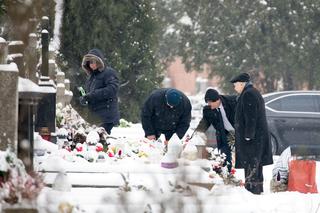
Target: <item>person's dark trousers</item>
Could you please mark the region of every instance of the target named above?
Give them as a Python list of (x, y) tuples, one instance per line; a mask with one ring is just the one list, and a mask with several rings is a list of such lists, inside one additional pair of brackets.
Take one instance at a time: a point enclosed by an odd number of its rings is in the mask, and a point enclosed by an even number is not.
[(225, 154), (226, 156), (226, 160), (224, 165), (227, 165), (228, 171), (230, 174), (232, 167), (232, 157), (231, 150), (229, 146), (230, 145), (225, 144), (227, 145), (223, 145), (220, 149), (220, 152)]
[(104, 127), (106, 131), (109, 135), (111, 134), (111, 130), (114, 126), (114, 124), (112, 123), (104, 123), (103, 122), (102, 127)]
[(250, 165), (249, 165), (244, 169), (245, 171), (245, 187), (246, 189), (254, 194), (261, 194), (263, 191), (263, 169), (261, 165), (256, 166)]

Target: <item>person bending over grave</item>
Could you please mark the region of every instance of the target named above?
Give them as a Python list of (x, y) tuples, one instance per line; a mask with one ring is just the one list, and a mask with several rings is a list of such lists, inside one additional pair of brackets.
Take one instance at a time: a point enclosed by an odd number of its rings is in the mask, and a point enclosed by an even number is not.
[(191, 109), (192, 109), (190, 101), (182, 92), (176, 89), (171, 88), (155, 89), (146, 100), (144, 104), (141, 112), (141, 116), (142, 126), (145, 133), (145, 137), (151, 140), (157, 140), (161, 134), (165, 134), (165, 151), (166, 151), (168, 142), (175, 132), (180, 139), (183, 138), (190, 125), (191, 119)]
[(229, 96), (221, 95), (214, 89), (209, 88), (206, 92), (205, 97), (205, 101), (207, 104), (203, 109), (203, 116), (195, 130), (195, 132), (205, 132), (212, 124), (216, 131), (217, 146), (218, 150), (226, 155), (226, 162), (229, 173), (232, 168), (232, 156), (231, 152), (234, 145), (234, 120), (236, 101), (236, 96)]

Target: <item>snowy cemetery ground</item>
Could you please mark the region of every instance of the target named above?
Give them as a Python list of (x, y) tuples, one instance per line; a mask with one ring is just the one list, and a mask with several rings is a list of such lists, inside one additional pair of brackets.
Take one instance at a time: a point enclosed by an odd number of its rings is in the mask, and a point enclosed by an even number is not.
[[(201, 158), (195, 145), (203, 145), (203, 139), (197, 134), (184, 148), (175, 134), (170, 141), (167, 154), (163, 156), (163, 138), (159, 141), (150, 141), (145, 139), (141, 124), (132, 124), (122, 120), (120, 127), (113, 128), (112, 135), (106, 135), (101, 129), (90, 126), (70, 107), (62, 109), (58, 106), (59, 125), (64, 127), (57, 130), (58, 139), (56, 144), (50, 142), (43, 139), (36, 132), (34, 143), (34, 168), (41, 174), (46, 185), (40, 192), (35, 203), (40, 213), (73, 213), (84, 212), (89, 213), (118, 212), (204, 212), (238, 212), (247, 212), (258, 213), (262, 212), (301, 213), (313, 213), (320, 212), (320, 194), (305, 194), (297, 192), (289, 192), (271, 193), (269, 187), (274, 165), (264, 166), (264, 188), (265, 192), (261, 195), (253, 195), (244, 188), (239, 180), (244, 181), (244, 174), (242, 169), (236, 170), (232, 179), (226, 173), (226, 167), (220, 167), (223, 157), (211, 148), (207, 149), (211, 154), (210, 160)], [(39, 180), (40, 187), (30, 184), (28, 188), (18, 185), (28, 199), (37, 194), (43, 183)], [(317, 161), (316, 178), (318, 185), (320, 184), (319, 164)], [(1, 190), (0, 198), (4, 197), (7, 191)], [(0, 164), (0, 172), (5, 171), (4, 164)], [(0, 160), (6, 160), (1, 152)], [(31, 193), (25, 191), (30, 189), (34, 190)], [(192, 127), (187, 134), (192, 134)], [(74, 131), (71, 138), (70, 131)], [(278, 156), (273, 158), (276, 162)]]
[[(157, 158), (149, 158), (147, 149), (145, 156), (122, 158), (107, 158), (102, 162), (89, 162), (81, 157), (72, 158), (65, 152), (57, 152), (60, 154), (39, 156), (34, 159), (39, 170), (49, 171), (44, 173), (46, 183), (54, 186), (57, 173), (61, 171), (59, 184), (52, 188), (46, 187), (39, 196), (38, 201), (41, 212), (57, 212), (58, 207), (68, 209), (68, 206), (73, 206), (73, 212), (172, 212), (282, 212), (309, 212), (320, 212), (320, 194), (304, 194), (297, 192), (291, 192), (271, 193), (269, 188), (273, 165), (264, 167), (264, 186), (265, 192), (261, 195), (254, 195), (244, 189), (244, 187), (224, 184), (221, 178), (216, 177), (212, 178), (208, 172), (204, 170), (208, 165), (208, 161), (203, 159), (192, 160), (178, 159), (179, 167), (170, 169), (162, 168), (160, 163), (162, 156), (155, 154)], [(128, 141), (141, 141), (143, 131), (140, 124), (135, 124), (128, 128), (115, 128), (111, 135), (116, 138), (124, 138)], [(243, 170), (236, 170), (235, 175), (238, 179), (244, 180)], [(317, 182), (320, 183), (319, 164), (317, 164)], [(212, 188), (202, 186), (210, 186), (211, 183)], [(197, 183), (197, 185), (189, 183)]]

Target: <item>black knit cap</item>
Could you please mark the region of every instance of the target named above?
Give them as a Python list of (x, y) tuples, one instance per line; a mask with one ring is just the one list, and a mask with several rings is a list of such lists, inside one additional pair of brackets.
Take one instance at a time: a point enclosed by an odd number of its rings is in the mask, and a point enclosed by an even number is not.
[(219, 95), (218, 91), (217, 91), (214, 89), (209, 89), (206, 91), (205, 98), (205, 102), (207, 103), (209, 101), (215, 102), (216, 101), (219, 99), (220, 99), (220, 95)]
[(175, 106), (179, 105), (182, 100), (182, 96), (180, 92), (178, 90), (174, 89), (168, 89), (165, 94), (165, 97), (168, 105), (175, 107)]
[(234, 77), (230, 80), (231, 83), (242, 82), (249, 82), (250, 80), (250, 75), (247, 73), (242, 73)]

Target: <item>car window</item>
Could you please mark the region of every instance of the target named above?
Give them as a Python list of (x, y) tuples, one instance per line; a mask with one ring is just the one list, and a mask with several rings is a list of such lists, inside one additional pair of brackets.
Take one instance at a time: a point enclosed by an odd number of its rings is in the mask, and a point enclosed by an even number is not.
[(317, 108), (317, 112), (320, 112), (320, 95), (315, 95), (316, 103)]
[(315, 95), (290, 95), (292, 96), (288, 96), (282, 97), (271, 102), (267, 104), (267, 106), (275, 110), (280, 111), (287, 111), (306, 112), (319, 112), (319, 108), (316, 106), (316, 102)]

